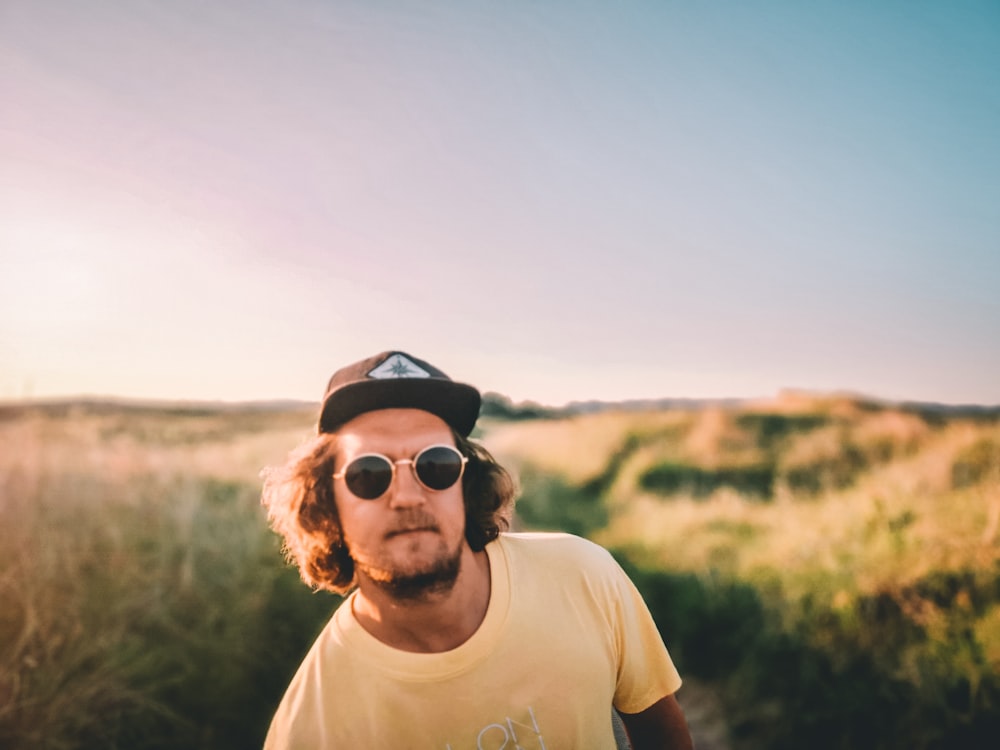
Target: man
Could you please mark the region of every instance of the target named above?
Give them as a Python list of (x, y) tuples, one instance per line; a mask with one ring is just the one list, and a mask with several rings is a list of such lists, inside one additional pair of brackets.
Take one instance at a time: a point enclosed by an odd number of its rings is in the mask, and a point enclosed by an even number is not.
[(323, 750), (327, 748), (530, 749), (615, 748), (611, 705), (621, 714), (633, 748), (691, 748), (686, 722), (674, 696), (681, 681), (638, 592), (605, 549), (567, 534), (507, 534), (514, 500), (514, 482), (484, 448), (467, 440), (479, 413), (480, 395), (474, 387), (453, 381), (432, 365), (402, 352), (385, 352), (337, 371), (331, 378), (323, 400), (316, 439), (292, 455), (285, 466), (266, 472), (263, 499), (272, 523), (307, 585), (349, 595), (308, 652), (275, 714), (264, 746), (268, 750)]

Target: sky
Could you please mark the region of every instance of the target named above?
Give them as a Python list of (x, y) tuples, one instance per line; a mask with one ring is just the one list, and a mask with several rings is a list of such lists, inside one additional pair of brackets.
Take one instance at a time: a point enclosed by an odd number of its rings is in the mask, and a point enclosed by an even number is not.
[(785, 389), (849, 392), (885, 399), (1000, 405), (1000, 4), (994, 2), (706, 0), (357, 1), (341, 0), (0, 0), (0, 401), (86, 395), (193, 400), (319, 399), (332, 371), (385, 349), (402, 349), (485, 391), (552, 405), (587, 399), (769, 397)]

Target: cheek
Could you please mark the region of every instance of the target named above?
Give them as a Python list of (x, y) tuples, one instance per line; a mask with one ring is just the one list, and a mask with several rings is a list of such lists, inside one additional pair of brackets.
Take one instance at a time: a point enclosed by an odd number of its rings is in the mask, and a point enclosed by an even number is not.
[(363, 536), (363, 530), (372, 524), (365, 519), (371, 510), (365, 506), (358, 503), (348, 501), (343, 503), (337, 502), (337, 508), (341, 532), (345, 538), (358, 538), (359, 535)]
[(445, 500), (442, 506), (442, 512), (446, 513), (449, 518), (454, 519), (455, 524), (460, 524), (464, 529), (465, 519), (465, 506), (463, 496), (460, 490), (453, 494), (441, 499)]

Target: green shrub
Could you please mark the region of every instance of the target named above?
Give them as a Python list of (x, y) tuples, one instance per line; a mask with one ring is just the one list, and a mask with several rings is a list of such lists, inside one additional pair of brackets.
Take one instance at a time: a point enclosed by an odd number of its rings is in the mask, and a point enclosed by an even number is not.
[[(1000, 604), (1000, 571), (936, 571), (901, 590), (858, 597), (850, 606), (835, 607), (825, 597), (812, 593), (796, 601), (786, 599), (776, 585), (722, 578), (715, 574), (671, 573), (644, 566), (642, 551), (618, 549), (617, 555), (642, 593), (682, 673), (710, 681), (720, 687), (736, 748), (941, 748), (993, 748), (1000, 733), (1000, 675), (985, 654), (997, 652), (997, 645), (982, 642), (977, 624)], [(913, 614), (920, 607), (933, 606), (940, 616), (924, 621)]]
[(1000, 444), (989, 438), (981, 438), (960, 452), (956, 457), (952, 466), (952, 485), (956, 490), (977, 484), (989, 477), (993, 477), (996, 481), (1000, 481)]
[(725, 679), (746, 659), (746, 651), (764, 627), (765, 611), (759, 596), (753, 587), (743, 583), (702, 577), (689, 573), (671, 573), (641, 568), (631, 562), (629, 551), (615, 550), (614, 554), (641, 592), (665, 640), (670, 646), (671, 654), (682, 673), (707, 680)]
[(539, 471), (529, 466), (524, 466), (519, 473), (522, 492), (516, 506), (518, 518), (528, 527), (537, 530), (557, 530), (584, 536), (607, 525), (609, 516), (601, 495), (592, 485), (576, 486), (557, 476)]
[(766, 448), (770, 448), (788, 436), (793, 434), (809, 432), (830, 423), (830, 418), (825, 415), (817, 414), (782, 414), (746, 412), (736, 415), (735, 424), (740, 428), (752, 431), (760, 444)]
[(639, 486), (644, 490), (668, 494), (687, 493), (699, 498), (707, 497), (719, 488), (728, 487), (745, 496), (766, 499), (772, 497), (774, 481), (774, 467), (769, 464), (760, 464), (744, 466), (728, 466), (711, 469), (674, 462), (665, 462), (654, 465), (639, 476)]
[(813, 461), (788, 467), (783, 470), (782, 475), (789, 488), (795, 493), (805, 495), (815, 495), (823, 491), (842, 489), (851, 485), (868, 466), (868, 461), (864, 453), (856, 446), (846, 442), (840, 451), (834, 455), (817, 459)]

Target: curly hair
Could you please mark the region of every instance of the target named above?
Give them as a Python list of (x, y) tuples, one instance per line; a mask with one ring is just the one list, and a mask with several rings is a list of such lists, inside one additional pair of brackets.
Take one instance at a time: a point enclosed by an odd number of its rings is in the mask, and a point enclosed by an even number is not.
[[(309, 586), (344, 595), (356, 585), (355, 565), (344, 542), (334, 496), (332, 476), (338, 447), (337, 434), (323, 433), (292, 452), (283, 466), (264, 468), (262, 504), (266, 507), (271, 528), (283, 538), (283, 550), (288, 561), (297, 564), (302, 580)], [(479, 551), (510, 526), (516, 492), (515, 483), (509, 474), (484, 447), (452, 431), (456, 447), (468, 459), (462, 480), (462, 487), (465, 506), (465, 537), (473, 551)]]

